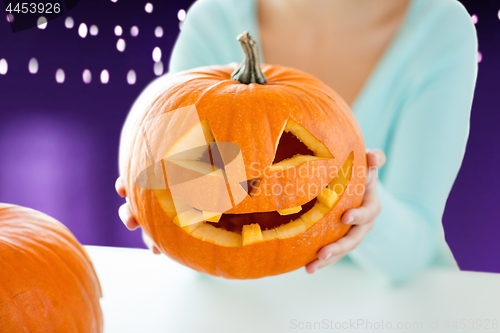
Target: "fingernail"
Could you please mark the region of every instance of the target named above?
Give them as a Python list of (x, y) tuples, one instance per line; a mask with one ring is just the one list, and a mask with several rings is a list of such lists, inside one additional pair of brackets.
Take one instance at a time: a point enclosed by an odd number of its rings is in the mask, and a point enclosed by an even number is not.
[(348, 221), (344, 223), (346, 224), (352, 224), (354, 220), (354, 216), (352, 215), (351, 215), (348, 220)]
[(119, 207), (118, 214), (123, 223), (127, 223), (126, 222), (128, 219), (127, 211), (126, 210), (124, 206), (125, 205), (123, 205)]
[(332, 252), (328, 253), (324, 260), (328, 260), (332, 255)]

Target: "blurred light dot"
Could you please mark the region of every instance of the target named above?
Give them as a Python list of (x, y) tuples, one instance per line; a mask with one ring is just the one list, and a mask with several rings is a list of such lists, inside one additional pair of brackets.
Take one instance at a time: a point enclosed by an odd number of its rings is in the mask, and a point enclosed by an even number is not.
[(111, 0), (111, 2), (115, 3), (119, 0)]
[(145, 6), (145, 11), (148, 13), (152, 13), (153, 11), (153, 5), (151, 3), (147, 3)]
[(65, 74), (63, 70), (61, 69), (57, 69), (55, 77), (57, 83), (63, 83), (65, 80)]
[(163, 63), (160, 61), (159, 61), (154, 64), (154, 72), (156, 76), (159, 76), (163, 74)]
[(127, 74), (127, 81), (129, 85), (134, 85), (136, 82), (136, 74), (134, 70), (129, 70)]
[(8, 69), (8, 64), (6, 60), (6, 59), (1, 58), (3, 59), (0, 59), (0, 73), (1, 75), (5, 75), (7, 73)]
[(138, 36), (139, 32), (139, 28), (136, 26), (132, 26), (130, 30), (130, 34), (133, 38), (134, 37)]
[(119, 38), (117, 42), (116, 47), (119, 52), (123, 52), (125, 50), (126, 46), (125, 40), (121, 38)]
[(68, 29), (72, 29), (74, 26), (74, 21), (72, 17), (68, 16), (65, 20), (65, 27)]
[(163, 28), (160, 26), (158, 26), (156, 27), (154, 32), (156, 37), (159, 38), (163, 37)]
[(28, 69), (31, 74), (36, 74), (38, 71), (38, 63), (37, 59), (33, 57), (34, 58), (31, 58), (29, 62)]
[(482, 58), (482, 53), (478, 51), (477, 60), (478, 63), (481, 63), (483, 56)]
[(81, 23), (79, 26), (78, 30), (78, 34), (79, 34), (81, 38), (85, 38), (87, 36), (88, 30), (87, 25), (85, 23)]
[(500, 9), (498, 12), (498, 17), (500, 20)]
[(43, 30), (44, 29), (47, 27), (47, 21), (46, 17), (42, 16), (37, 19), (37, 24), (38, 28)]
[(86, 69), (85, 69), (82, 74), (82, 78), (84, 83), (87, 84), (91, 83), (92, 77), (90, 70)]
[(114, 32), (116, 36), (121, 36), (123, 32), (123, 30), (121, 26), (120, 25), (117, 25), (116, 27), (115, 25)]
[(10, 23), (14, 22), (14, 15), (11, 13), (9, 13), (10, 14), (7, 14), (6, 18), (8, 20), (6, 21)]
[(110, 77), (109, 72), (105, 69), (101, 71), (100, 79), (102, 84), (107, 84), (109, 81)]
[(159, 62), (161, 60), (162, 54), (161, 49), (159, 47), (155, 47), (152, 54), (152, 59), (153, 57), (154, 62)]
[(95, 25), (91, 25), (89, 30), (90, 34), (90, 35), (94, 36), (98, 35), (98, 27)]
[(477, 24), (478, 20), (478, 16), (475, 14), (474, 13), (471, 17), (473, 24)]
[(186, 11), (184, 9), (180, 9), (177, 14), (177, 16), (179, 20), (180, 21), (184, 21), (186, 17)]

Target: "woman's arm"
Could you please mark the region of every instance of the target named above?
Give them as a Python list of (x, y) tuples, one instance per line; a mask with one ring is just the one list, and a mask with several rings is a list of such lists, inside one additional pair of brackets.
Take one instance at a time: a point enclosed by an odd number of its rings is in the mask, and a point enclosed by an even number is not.
[(243, 53), (236, 37), (242, 32), (247, 30), (256, 37), (258, 32), (255, 26), (255, 8), (253, 0), (198, 0), (189, 9), (181, 30), (172, 52), (169, 65), (169, 72), (173, 73), (198, 67), (212, 65), (225, 65), (232, 62), (240, 62), (243, 58)]
[(412, 68), (408, 68), (414, 78), (412, 87), (401, 108), (401, 112), (392, 129), (392, 136), (386, 151), (387, 163), (380, 173), (378, 193), (382, 206), (382, 210), (376, 221), (373, 229), (359, 246), (348, 255), (356, 263), (378, 273), (392, 282), (401, 282), (435, 262), (439, 244), (443, 244), (442, 227), (442, 217), (447, 199), (459, 170), (464, 155), (469, 129), (470, 112), (477, 73), (477, 37), (469, 15), (459, 3), (449, 5), (445, 14), (435, 25), (415, 56), (417, 64)]

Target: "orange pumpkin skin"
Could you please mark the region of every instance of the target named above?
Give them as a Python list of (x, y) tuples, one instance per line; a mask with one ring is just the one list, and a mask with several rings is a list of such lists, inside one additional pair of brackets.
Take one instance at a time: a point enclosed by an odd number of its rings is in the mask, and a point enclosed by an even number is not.
[[(299, 268), (316, 259), (320, 248), (341, 238), (351, 228), (339, 219), (345, 210), (362, 205), (363, 193), (355, 190), (364, 185), (366, 176), (366, 157), (364, 144), (360, 129), (348, 106), (339, 95), (315, 77), (294, 69), (271, 65), (262, 65), (262, 70), (268, 81), (264, 84), (244, 84), (231, 79), (231, 73), (238, 67), (237, 63), (224, 66), (204, 67), (161, 77), (151, 84), (134, 104), (125, 123), (122, 133), (120, 147), (120, 172), (124, 178), (126, 191), (135, 217), (139, 224), (160, 249), (164, 253), (174, 260), (200, 272), (225, 278), (250, 279), (285, 273)], [(158, 141), (155, 145), (160, 146), (168, 140), (162, 140), (163, 134), (158, 133), (158, 116), (194, 104), (201, 122), (207, 120), (217, 142), (232, 142), (240, 147), (248, 176), (252, 162), (263, 167), (271, 166), (275, 155), (276, 146), (287, 120), (291, 119), (305, 128), (329, 150), (334, 158), (307, 162), (313, 165), (339, 170), (352, 152), (353, 158), (353, 169), (348, 188), (330, 212), (307, 230), (293, 237), (282, 239), (278, 238), (249, 245), (232, 247), (218, 245), (192, 236), (174, 224), (159, 204), (152, 190), (136, 185), (136, 178), (149, 166), (147, 148), (151, 143), (144, 138), (143, 131), (153, 133)], [(227, 213), (242, 214), (274, 211), (305, 204), (320, 193), (316, 192), (307, 195), (277, 196), (264, 195), (248, 197)], [(293, 183), (305, 182), (299, 175), (284, 180)], [(312, 178), (305, 180), (310, 182), (331, 181), (330, 176), (324, 179)], [(273, 182), (272, 177), (264, 177), (263, 182)]]
[(70, 231), (57, 221), (50, 217), (32, 209), (0, 203), (0, 332), (27, 332), (33, 333), (42, 332), (90, 332), (103, 332), (103, 318), (99, 301), (101, 294), (100, 284), (88, 255)]

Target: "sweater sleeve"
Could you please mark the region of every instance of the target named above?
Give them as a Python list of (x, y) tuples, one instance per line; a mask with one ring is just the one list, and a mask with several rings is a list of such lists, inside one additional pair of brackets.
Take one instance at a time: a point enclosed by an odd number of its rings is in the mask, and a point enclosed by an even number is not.
[(255, 9), (252, 1), (242, 0), (237, 1), (229, 0), (197, 0), (188, 11), (180, 33), (177, 39), (170, 58), (169, 72), (174, 73), (202, 66), (217, 65), (225, 65), (232, 62), (240, 62), (243, 58), (243, 53), (239, 44), (236, 39), (241, 32), (248, 30), (255, 36), (259, 33), (255, 26)]
[(382, 205), (382, 212), (376, 219), (374, 228), (357, 248), (348, 254), (351, 260), (393, 283), (405, 281), (435, 262), (439, 252), (439, 244), (445, 245), (442, 233), (442, 218), (447, 198), (457, 175), (464, 155), (469, 131), (470, 113), (477, 72), (477, 39), (475, 29), (465, 8), (454, 0), (440, 18), (435, 18), (433, 26), (427, 29), (428, 33), (415, 58), (416, 65), (406, 73), (412, 78), (401, 104), (401, 109), (393, 123), (388, 144), (386, 148), (387, 162), (379, 174), (378, 194)]

